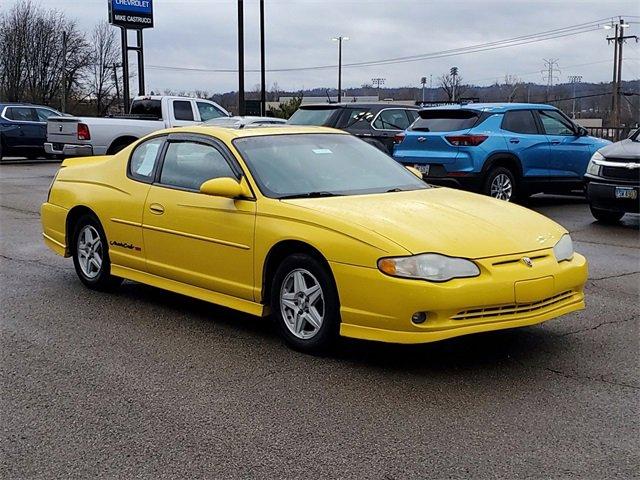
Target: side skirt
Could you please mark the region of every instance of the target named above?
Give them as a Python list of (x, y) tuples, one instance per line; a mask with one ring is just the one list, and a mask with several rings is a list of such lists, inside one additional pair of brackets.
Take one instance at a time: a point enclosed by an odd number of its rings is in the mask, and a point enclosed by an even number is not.
[(236, 310), (253, 315), (263, 317), (269, 314), (269, 308), (265, 305), (219, 293), (158, 276), (130, 268), (112, 264), (111, 271), (112, 275), (152, 286), (202, 300), (211, 303)]

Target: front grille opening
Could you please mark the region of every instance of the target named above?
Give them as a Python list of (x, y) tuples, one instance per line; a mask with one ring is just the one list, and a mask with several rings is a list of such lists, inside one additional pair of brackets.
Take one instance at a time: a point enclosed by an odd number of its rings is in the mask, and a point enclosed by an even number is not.
[[(491, 265), (493, 266), (498, 266), (516, 263), (521, 262), (522, 258), (523, 257), (517, 257), (519, 258), (510, 259), (496, 262)], [(533, 261), (548, 257), (550, 255), (544, 254), (540, 254), (542, 255), (532, 256), (527, 257)]]
[(530, 303), (495, 306), (474, 309), (470, 309), (462, 311), (452, 317), (453, 320), (471, 320), (493, 318), (497, 318), (510, 315), (526, 313), (544, 309), (566, 301), (573, 297), (574, 292), (570, 290), (539, 301)]

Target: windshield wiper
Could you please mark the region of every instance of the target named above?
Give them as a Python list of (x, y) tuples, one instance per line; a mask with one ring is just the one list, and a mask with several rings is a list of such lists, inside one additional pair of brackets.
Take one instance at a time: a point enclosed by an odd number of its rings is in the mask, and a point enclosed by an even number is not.
[(329, 197), (340, 196), (340, 195), (332, 192), (326, 191), (317, 191), (313, 192), (303, 193), (298, 194), (286, 195), (278, 198), (281, 200), (286, 199), (306, 198), (310, 198)]

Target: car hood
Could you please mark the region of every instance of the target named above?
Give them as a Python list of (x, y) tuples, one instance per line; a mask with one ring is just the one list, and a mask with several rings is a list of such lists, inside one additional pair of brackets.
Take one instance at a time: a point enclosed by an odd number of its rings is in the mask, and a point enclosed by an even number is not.
[(608, 160), (613, 161), (619, 160), (624, 161), (633, 160), (637, 161), (640, 160), (640, 142), (634, 141), (630, 139), (625, 139), (625, 140), (608, 145), (598, 151)]
[[(446, 188), (432, 188), (423, 190), (378, 194), (286, 200), (290, 204), (342, 221), (346, 229), (366, 229), (386, 238), (412, 253), (434, 252), (468, 258), (480, 258), (528, 252), (553, 247), (566, 231), (563, 227), (537, 213), (520, 206), (472, 193)], [(348, 234), (358, 235), (357, 231)]]

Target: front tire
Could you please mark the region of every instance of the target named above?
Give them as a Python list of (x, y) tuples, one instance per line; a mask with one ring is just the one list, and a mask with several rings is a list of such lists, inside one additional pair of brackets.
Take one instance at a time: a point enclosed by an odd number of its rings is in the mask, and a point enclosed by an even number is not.
[(509, 168), (501, 167), (495, 167), (488, 172), (483, 187), (483, 193), (494, 198), (509, 202), (513, 201), (517, 198), (518, 190), (515, 176)]
[(603, 223), (611, 224), (619, 222), (622, 217), (624, 216), (624, 212), (605, 210), (597, 208), (590, 206), (591, 213), (595, 219)]
[(72, 240), (73, 257), (74, 267), (79, 278), (85, 286), (91, 289), (102, 291), (111, 291), (122, 283), (122, 279), (111, 275), (107, 239), (98, 219), (92, 215), (83, 215), (76, 224)]
[(280, 333), (287, 344), (294, 349), (308, 353), (320, 353), (328, 349), (338, 336), (340, 320), (339, 313), (339, 300), (332, 276), (326, 267), (316, 259), (306, 254), (293, 254), (286, 258), (277, 269), (273, 280), (271, 292), (271, 306), (274, 318)]

